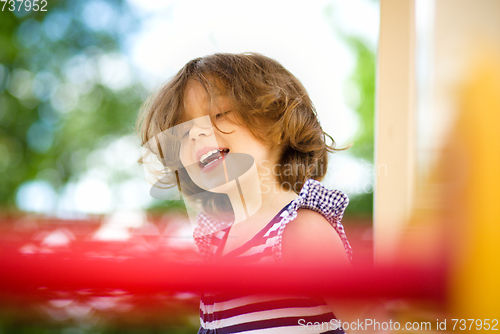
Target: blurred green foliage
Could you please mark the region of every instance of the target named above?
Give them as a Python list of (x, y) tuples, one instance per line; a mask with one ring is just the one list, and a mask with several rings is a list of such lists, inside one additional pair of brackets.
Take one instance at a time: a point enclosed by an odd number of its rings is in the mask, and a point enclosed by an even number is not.
[[(344, 39), (353, 51), (356, 57), (356, 64), (354, 72), (349, 79), (355, 86), (359, 94), (359, 98), (356, 102), (356, 105), (351, 105), (359, 116), (360, 124), (353, 146), (349, 150), (351, 154), (360, 159), (365, 163), (373, 166), (374, 162), (374, 145), (375, 113), (375, 90), (376, 68), (376, 58), (374, 52), (368, 48), (366, 44), (361, 39), (351, 36), (346, 36)], [(346, 217), (353, 216), (360, 216), (371, 217), (373, 213), (373, 189), (372, 192), (360, 194), (351, 198), (349, 208), (346, 212)], [(375, 170), (372, 175), (374, 176)]]
[[(358, 36), (347, 33), (340, 27), (336, 25), (335, 18), (335, 13), (336, 9), (334, 3), (331, 3), (324, 8), (324, 14), (334, 33), (342, 39), (348, 45), (352, 52), (355, 59), (355, 68), (345, 84), (346, 90), (344, 94), (349, 105), (358, 115), (359, 123), (359, 127), (352, 145), (347, 152), (360, 160), (364, 163), (372, 166), (372, 184), (374, 184), (374, 177), (376, 170), (374, 163), (375, 97), (376, 69), (376, 56), (374, 51), (364, 39)], [(372, 191), (359, 194), (350, 198), (350, 203), (345, 215), (346, 218), (355, 217), (367, 219), (371, 219), (373, 214), (373, 188)], [(376, 4), (379, 0), (372, 0)]]
[(356, 55), (356, 66), (350, 80), (359, 91), (359, 101), (356, 101), (356, 105), (352, 106), (358, 114), (360, 121), (360, 126), (357, 133), (355, 143), (350, 150), (351, 154), (369, 163), (373, 163), (374, 159), (374, 133), (375, 111), (375, 82), (376, 58), (374, 52), (370, 50), (364, 42), (358, 38), (354, 37), (346, 37), (344, 38)]
[[(15, 209), (15, 192), (21, 183), (39, 178), (50, 183), (56, 192), (71, 178), (80, 174), (86, 167), (85, 157), (104, 139), (129, 134), (133, 131), (137, 111), (145, 94), (144, 89), (131, 78), (119, 73), (124, 62), (119, 56), (123, 38), (137, 25), (137, 20), (124, 1), (114, 0), (105, 2), (77, 0), (53, 0), (48, 2), (47, 12), (6, 11), (0, 12), (0, 204), (3, 209)], [(122, 81), (113, 81), (113, 75), (121, 74)]]

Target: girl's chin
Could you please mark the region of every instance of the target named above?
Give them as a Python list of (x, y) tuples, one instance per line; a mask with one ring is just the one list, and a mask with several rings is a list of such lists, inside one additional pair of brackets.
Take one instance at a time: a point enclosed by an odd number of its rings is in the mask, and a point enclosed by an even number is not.
[(199, 170), (188, 173), (191, 179), (197, 186), (209, 192), (220, 193), (225, 193), (231, 191), (236, 185), (236, 181), (231, 181), (227, 182), (226, 177), (224, 173), (204, 173)]
[(229, 193), (233, 191), (238, 188), (237, 187), (235, 180), (227, 182), (223, 179), (222, 182), (216, 182), (221, 180), (215, 180), (211, 179), (213, 180), (194, 180), (195, 184), (202, 189), (206, 190), (208, 192), (225, 194)]

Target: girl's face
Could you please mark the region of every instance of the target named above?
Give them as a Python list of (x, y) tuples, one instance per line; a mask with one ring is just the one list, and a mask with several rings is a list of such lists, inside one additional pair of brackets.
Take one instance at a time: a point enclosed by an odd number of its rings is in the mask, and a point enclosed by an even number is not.
[[(212, 104), (210, 98), (200, 83), (192, 80), (186, 88), (184, 105), (188, 122), (183, 123), (186, 127), (183, 131), (183, 136), (181, 140), (180, 157), (181, 162), (186, 169), (190, 177), (197, 185), (203, 189), (215, 192), (225, 192), (223, 185), (227, 183), (228, 173), (226, 162), (226, 155), (233, 153), (242, 153), (253, 157), (258, 173), (262, 174), (262, 167), (271, 162), (272, 156), (269, 149), (244, 126), (238, 124), (236, 116), (229, 99), (222, 95), (216, 95)], [(209, 115), (211, 106), (214, 110), (216, 127), (212, 126)]]

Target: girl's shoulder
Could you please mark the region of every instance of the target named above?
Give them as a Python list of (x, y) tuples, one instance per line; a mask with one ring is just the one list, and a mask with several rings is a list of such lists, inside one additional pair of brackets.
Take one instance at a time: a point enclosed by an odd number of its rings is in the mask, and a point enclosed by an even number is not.
[[(283, 236), (287, 225), (287, 238), (295, 240), (294, 236), (303, 236), (303, 241), (307, 243), (307, 237), (316, 238), (316, 244), (321, 245), (321, 239), (327, 238), (332, 226), (338, 236), (347, 256), (350, 261), (352, 258), (352, 250), (347, 238), (341, 222), (345, 210), (349, 202), (348, 196), (338, 190), (330, 190), (326, 188), (318, 181), (309, 178), (304, 184), (302, 189), (297, 198), (288, 205), (282, 216), (278, 233), (278, 241), (275, 245), (273, 251), (275, 260), (279, 262), (283, 262)], [(291, 244), (297, 244), (292, 241)]]

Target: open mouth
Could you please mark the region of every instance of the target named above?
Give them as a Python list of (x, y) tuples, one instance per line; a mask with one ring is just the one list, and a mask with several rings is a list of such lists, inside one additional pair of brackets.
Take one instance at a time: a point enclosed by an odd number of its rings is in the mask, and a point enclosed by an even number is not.
[(201, 156), (199, 161), (198, 163), (202, 171), (208, 171), (213, 166), (214, 166), (223, 159), (225, 155), (229, 154), (229, 149), (225, 148), (221, 149), (214, 149), (208, 152)]

